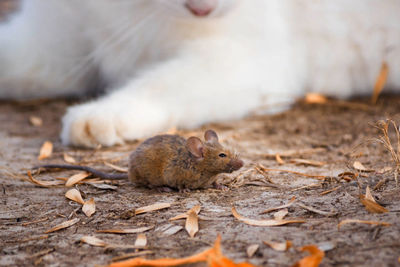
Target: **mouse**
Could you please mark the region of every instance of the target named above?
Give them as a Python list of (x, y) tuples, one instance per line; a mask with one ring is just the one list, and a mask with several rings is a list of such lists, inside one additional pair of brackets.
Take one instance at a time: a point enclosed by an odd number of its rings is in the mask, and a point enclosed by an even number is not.
[(216, 175), (223, 173), (231, 173), (240, 169), (244, 164), (237, 154), (221, 145), (217, 133), (213, 130), (207, 130), (204, 134), (204, 142), (198, 137), (192, 136), (187, 139), (181, 136), (168, 134), (158, 135), (145, 140), (129, 155), (128, 174), (118, 174), (106, 173), (87, 166), (62, 164), (55, 164), (41, 165), (34, 168), (36, 169), (41, 168), (50, 169), (48, 168), (70, 169), (86, 171), (102, 179), (129, 179), (134, 185), (152, 188), (157, 188), (163, 191), (179, 190), (181, 192), (186, 192), (195, 189), (206, 188), (212, 186), (219, 189), (224, 187), (216, 182)]

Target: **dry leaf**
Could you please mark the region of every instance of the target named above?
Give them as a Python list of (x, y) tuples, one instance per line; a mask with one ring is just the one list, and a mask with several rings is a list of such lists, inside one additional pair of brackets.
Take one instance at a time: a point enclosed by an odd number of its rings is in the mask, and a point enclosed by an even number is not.
[(311, 160), (301, 159), (293, 159), (289, 162), (294, 163), (300, 165), (307, 165), (311, 166), (320, 167), (326, 164), (325, 162)]
[(47, 142), (44, 142), (41, 148), (39, 153), (38, 160), (42, 160), (51, 156), (53, 149), (53, 144), (49, 141), (45, 141)]
[(86, 178), (90, 176), (92, 174), (85, 172), (81, 172), (74, 175), (73, 175), (66, 181), (65, 186), (70, 187), (81, 181)]
[(66, 192), (65, 197), (78, 203), (84, 205), (85, 203), (85, 202), (82, 197), (80, 193), (77, 189), (73, 188), (75, 189), (71, 189)]
[(247, 255), (249, 258), (253, 257), (253, 256), (259, 248), (259, 245), (258, 244), (255, 244), (248, 246), (246, 250)]
[(268, 245), (269, 246), (273, 249), (277, 251), (282, 251), (280, 252), (286, 251), (292, 246), (292, 242), (290, 241), (286, 241), (282, 243), (277, 242), (265, 241), (264, 240), (264, 244)]
[(64, 161), (68, 163), (72, 164), (76, 163), (76, 160), (71, 156), (66, 153), (64, 153), (63, 156)]
[(273, 211), (282, 209), (287, 208), (293, 205), (293, 204), (296, 200), (295, 196), (294, 198), (293, 196), (290, 201), (289, 202), (289, 203), (276, 207), (272, 208), (270, 208), (261, 212), (260, 214), (268, 213)]
[(199, 230), (198, 221), (198, 217), (195, 211), (194, 210), (190, 210), (186, 219), (186, 221), (185, 228), (189, 235), (189, 236), (193, 238), (198, 231)]
[(372, 97), (371, 98), (371, 102), (372, 104), (376, 104), (380, 94), (384, 88), (384, 87), (386, 83), (389, 71), (389, 67), (387, 63), (386, 62), (382, 62), (380, 72), (376, 80), (374, 88)]
[(91, 217), (95, 212), (96, 211), (95, 202), (93, 198), (91, 198), (91, 199), (83, 203), (82, 210), (87, 217)]
[(157, 203), (152, 205), (151, 205), (135, 209), (135, 215), (136, 215), (149, 212), (154, 211), (171, 207), (171, 203)]
[(279, 169), (271, 169), (263, 168), (262, 170), (265, 172), (271, 172), (269, 171), (279, 172), (283, 172), (290, 173), (298, 175), (305, 177), (313, 178), (316, 179), (321, 180), (325, 180), (327, 176), (325, 175), (318, 175), (303, 173), (295, 171)]
[(91, 183), (87, 183), (94, 187), (99, 188), (97, 189), (108, 190), (117, 190), (118, 188), (119, 187), (107, 184), (103, 184)]
[(320, 193), (321, 196), (328, 194), (337, 190), (341, 188), (343, 186), (337, 186), (337, 187), (330, 189)]
[(93, 236), (85, 236), (81, 238), (80, 241), (88, 244), (94, 246), (104, 247), (108, 246), (108, 243), (100, 239)]
[(367, 186), (365, 196), (364, 195), (360, 195), (360, 199), (361, 203), (365, 206), (367, 211), (373, 213), (384, 213), (388, 212), (388, 210), (377, 203), (376, 202), (370, 190), (369, 186)]
[(105, 165), (119, 172), (127, 173), (128, 171), (128, 169), (123, 167), (118, 166), (111, 163), (105, 162), (104, 163)]
[(51, 233), (65, 228), (69, 227), (79, 222), (81, 220), (78, 218), (74, 218), (76, 219), (69, 220), (62, 223), (44, 232), (44, 233), (48, 234), (46, 233)]
[(178, 215), (168, 220), (172, 221), (182, 219), (186, 219), (188, 216), (189, 212), (193, 211), (197, 214), (199, 214), (200, 210), (201, 210), (201, 206), (199, 205), (197, 205), (195, 206), (188, 211), (184, 213)]
[(154, 254), (154, 252), (153, 251), (145, 250), (144, 251), (140, 251), (136, 252), (123, 254), (119, 256), (115, 257), (112, 258), (112, 261), (118, 261), (130, 258), (132, 258), (145, 255)]
[(152, 226), (150, 227), (144, 227), (133, 229), (111, 229), (97, 230), (97, 232), (102, 233), (106, 233), (123, 234), (130, 234), (141, 233), (149, 230), (155, 227)]
[(195, 263), (204, 262), (208, 263), (208, 266), (215, 267), (256, 267), (248, 263), (241, 263), (237, 264), (227, 258), (222, 254), (220, 246), (221, 238), (222, 237), (218, 236), (213, 247), (202, 252), (185, 258), (178, 259), (168, 258), (152, 260), (148, 260), (143, 258), (136, 258), (120, 262), (113, 263), (108, 266), (111, 267), (122, 267), (149, 266), (161, 266), (165, 267), (170, 266), (177, 266), (187, 264), (191, 264)]
[(377, 203), (366, 198), (365, 196), (361, 195), (360, 194), (360, 199), (361, 203), (365, 206), (366, 210), (371, 213), (384, 213), (388, 212), (388, 210)]
[(337, 215), (337, 212), (330, 212), (322, 211), (312, 207), (307, 206), (301, 203), (297, 203), (298, 206), (307, 210), (321, 215), (326, 216), (328, 217)]
[(311, 245), (310, 246), (306, 246), (301, 248), (301, 251), (306, 251), (310, 253), (311, 255), (305, 257), (292, 266), (294, 267), (318, 267), (325, 255), (325, 253), (319, 249), (318, 248), (317, 246)]
[(175, 234), (181, 230), (183, 229), (183, 227), (179, 225), (175, 225), (175, 226), (170, 227), (163, 232), (163, 235), (168, 236), (174, 235)]
[(306, 221), (304, 220), (275, 220), (271, 219), (267, 220), (257, 220), (244, 217), (237, 213), (235, 207), (232, 207), (232, 213), (234, 217), (238, 219), (238, 220), (250, 225), (257, 226), (278, 226), (293, 223), (303, 223)]
[(283, 165), (286, 163), (281, 157), (279, 154), (278, 155), (277, 153), (275, 158), (278, 163), (278, 164)]
[(353, 164), (354, 169), (358, 170), (359, 171), (370, 172), (374, 172), (374, 170), (368, 169), (360, 162), (359, 161), (355, 161)]
[(365, 224), (376, 225), (389, 226), (393, 225), (391, 223), (383, 222), (374, 221), (370, 221), (354, 219), (346, 219), (342, 221), (338, 224), (338, 231), (342, 225), (352, 223), (358, 223)]
[(288, 213), (288, 209), (284, 209), (280, 210), (275, 213), (274, 213), (273, 217), (274, 215), (275, 220), (282, 220)]
[(369, 186), (366, 187), (365, 199), (369, 200), (376, 203), (376, 202), (370, 190)]
[(43, 125), (43, 120), (39, 117), (35, 116), (31, 116), (29, 119), (30, 122), (33, 126), (38, 127), (39, 127)]
[(327, 97), (321, 94), (317, 93), (307, 93), (305, 97), (305, 102), (309, 104), (323, 104), (327, 103), (328, 100)]
[(36, 179), (32, 176), (31, 171), (27, 171), (27, 175), (28, 175), (30, 181), (33, 183), (42, 187), (47, 187), (45, 188), (57, 186), (64, 184), (64, 182), (62, 181), (41, 181)]
[(94, 246), (104, 247), (111, 248), (122, 248), (137, 249), (142, 247), (137, 247), (133, 245), (124, 245), (108, 243), (100, 239), (93, 236), (85, 236), (81, 238), (80, 241), (88, 244)]
[(376, 171), (378, 174), (383, 174), (391, 171), (394, 169), (390, 166), (387, 166), (381, 169)]
[(147, 243), (147, 239), (145, 234), (139, 234), (136, 239), (134, 246), (140, 248), (140, 247), (142, 248), (146, 247)]
[(349, 182), (356, 179), (359, 175), (358, 173), (348, 172), (344, 172), (339, 174), (338, 173), (338, 177), (341, 179), (343, 179), (348, 182)]

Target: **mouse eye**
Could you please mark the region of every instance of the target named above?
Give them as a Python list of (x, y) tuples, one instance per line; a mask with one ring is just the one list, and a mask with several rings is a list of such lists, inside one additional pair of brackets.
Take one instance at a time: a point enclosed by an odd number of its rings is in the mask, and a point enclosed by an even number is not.
[(225, 153), (221, 153), (220, 152), (219, 157), (223, 158), (227, 156)]

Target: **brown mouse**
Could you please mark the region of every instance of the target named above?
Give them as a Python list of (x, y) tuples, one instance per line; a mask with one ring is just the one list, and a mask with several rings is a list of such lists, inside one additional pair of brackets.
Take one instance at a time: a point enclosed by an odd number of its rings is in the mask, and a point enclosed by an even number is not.
[(127, 178), (136, 185), (166, 190), (173, 188), (183, 191), (187, 191), (191, 189), (205, 188), (211, 185), (218, 187), (219, 185), (215, 183), (216, 175), (222, 173), (230, 173), (243, 167), (243, 161), (233, 152), (225, 148), (219, 143), (217, 133), (212, 130), (205, 131), (205, 143), (196, 137), (191, 137), (187, 139), (177, 135), (161, 135), (155, 136), (146, 140), (138, 146), (136, 150), (130, 155), (129, 162), (128, 174), (113, 174), (105, 173), (89, 167), (77, 165), (52, 164), (39, 166), (39, 168), (50, 168), (73, 169), (84, 170), (104, 179), (123, 179)]

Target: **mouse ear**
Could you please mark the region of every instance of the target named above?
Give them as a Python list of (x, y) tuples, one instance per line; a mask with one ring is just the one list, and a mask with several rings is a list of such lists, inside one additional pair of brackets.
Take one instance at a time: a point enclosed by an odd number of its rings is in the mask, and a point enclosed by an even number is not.
[(218, 137), (216, 132), (212, 130), (207, 130), (204, 135), (205, 139), (207, 142), (218, 143)]
[(191, 137), (187, 139), (186, 144), (187, 147), (191, 154), (197, 158), (203, 158), (203, 147), (204, 147), (202, 142), (199, 138), (195, 137)]

